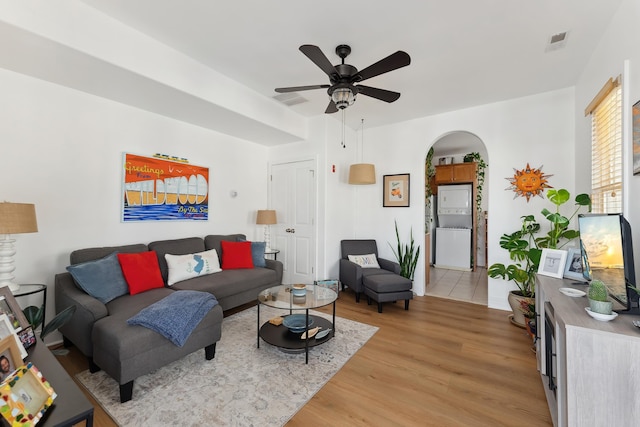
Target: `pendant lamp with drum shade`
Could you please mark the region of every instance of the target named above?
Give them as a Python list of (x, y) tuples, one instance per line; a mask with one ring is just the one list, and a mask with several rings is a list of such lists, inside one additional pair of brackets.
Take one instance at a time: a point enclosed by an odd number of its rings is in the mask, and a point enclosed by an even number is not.
[(362, 160), (364, 148), (364, 119), (361, 119), (362, 129), (360, 157), (361, 163), (351, 164), (349, 171), (349, 184), (356, 185), (368, 185), (376, 183), (375, 168), (374, 164), (367, 163), (363, 163)]

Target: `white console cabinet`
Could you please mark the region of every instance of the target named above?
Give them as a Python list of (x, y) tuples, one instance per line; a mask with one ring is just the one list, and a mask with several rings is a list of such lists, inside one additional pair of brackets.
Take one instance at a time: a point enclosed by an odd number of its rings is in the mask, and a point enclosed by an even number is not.
[[(640, 316), (621, 314), (613, 321), (603, 322), (593, 319), (584, 311), (588, 304), (586, 296), (577, 298), (564, 295), (558, 289), (565, 287), (586, 291), (586, 285), (575, 285), (574, 281), (558, 279), (537, 275), (536, 304), (538, 333), (537, 348), (538, 368), (541, 375), (554, 425), (560, 427), (640, 426), (640, 328), (634, 327), (631, 320), (640, 320)], [(550, 375), (556, 388), (550, 387)], [(550, 328), (545, 323), (545, 318), (550, 319)], [(546, 352), (551, 346), (551, 352)]]

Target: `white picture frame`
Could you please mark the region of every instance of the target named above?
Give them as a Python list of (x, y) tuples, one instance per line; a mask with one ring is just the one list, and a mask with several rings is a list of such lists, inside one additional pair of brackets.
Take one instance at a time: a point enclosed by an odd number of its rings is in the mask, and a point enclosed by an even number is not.
[(566, 278), (583, 282), (587, 281), (586, 280), (583, 275), (583, 271), (584, 267), (582, 263), (582, 255), (580, 249), (576, 248), (570, 248), (567, 253), (567, 256), (564, 271), (563, 277)]
[(567, 251), (562, 250), (543, 248), (537, 273), (543, 275), (556, 278), (563, 278), (567, 256)]
[(27, 357), (28, 354), (18, 335), (16, 330), (14, 329), (11, 321), (6, 314), (0, 314), (0, 339), (6, 338), (6, 337), (11, 335), (13, 336), (20, 351), (20, 354), (23, 360)]

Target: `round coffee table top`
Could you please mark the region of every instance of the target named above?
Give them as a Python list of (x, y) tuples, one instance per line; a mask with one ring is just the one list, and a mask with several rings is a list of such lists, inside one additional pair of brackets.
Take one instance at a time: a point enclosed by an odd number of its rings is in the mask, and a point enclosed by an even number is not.
[(262, 291), (258, 296), (258, 302), (267, 306), (275, 308), (292, 310), (305, 309), (312, 309), (322, 307), (333, 303), (338, 297), (337, 293), (331, 289), (325, 287), (314, 285), (306, 285), (306, 292), (305, 296), (294, 296), (291, 291), (292, 285), (280, 285)]

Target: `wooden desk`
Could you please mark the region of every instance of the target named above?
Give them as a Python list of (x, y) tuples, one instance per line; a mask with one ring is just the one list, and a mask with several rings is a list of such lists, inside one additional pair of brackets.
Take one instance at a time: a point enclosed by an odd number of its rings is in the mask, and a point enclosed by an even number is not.
[[(85, 419), (86, 427), (92, 427), (94, 408), (73, 380), (59, 363), (51, 352), (39, 338), (37, 344), (27, 349), (29, 354), (24, 363), (31, 361), (40, 370), (42, 374), (49, 382), (58, 395), (37, 426), (53, 426), (58, 427), (75, 425)], [(7, 422), (2, 418), (3, 422)]]

